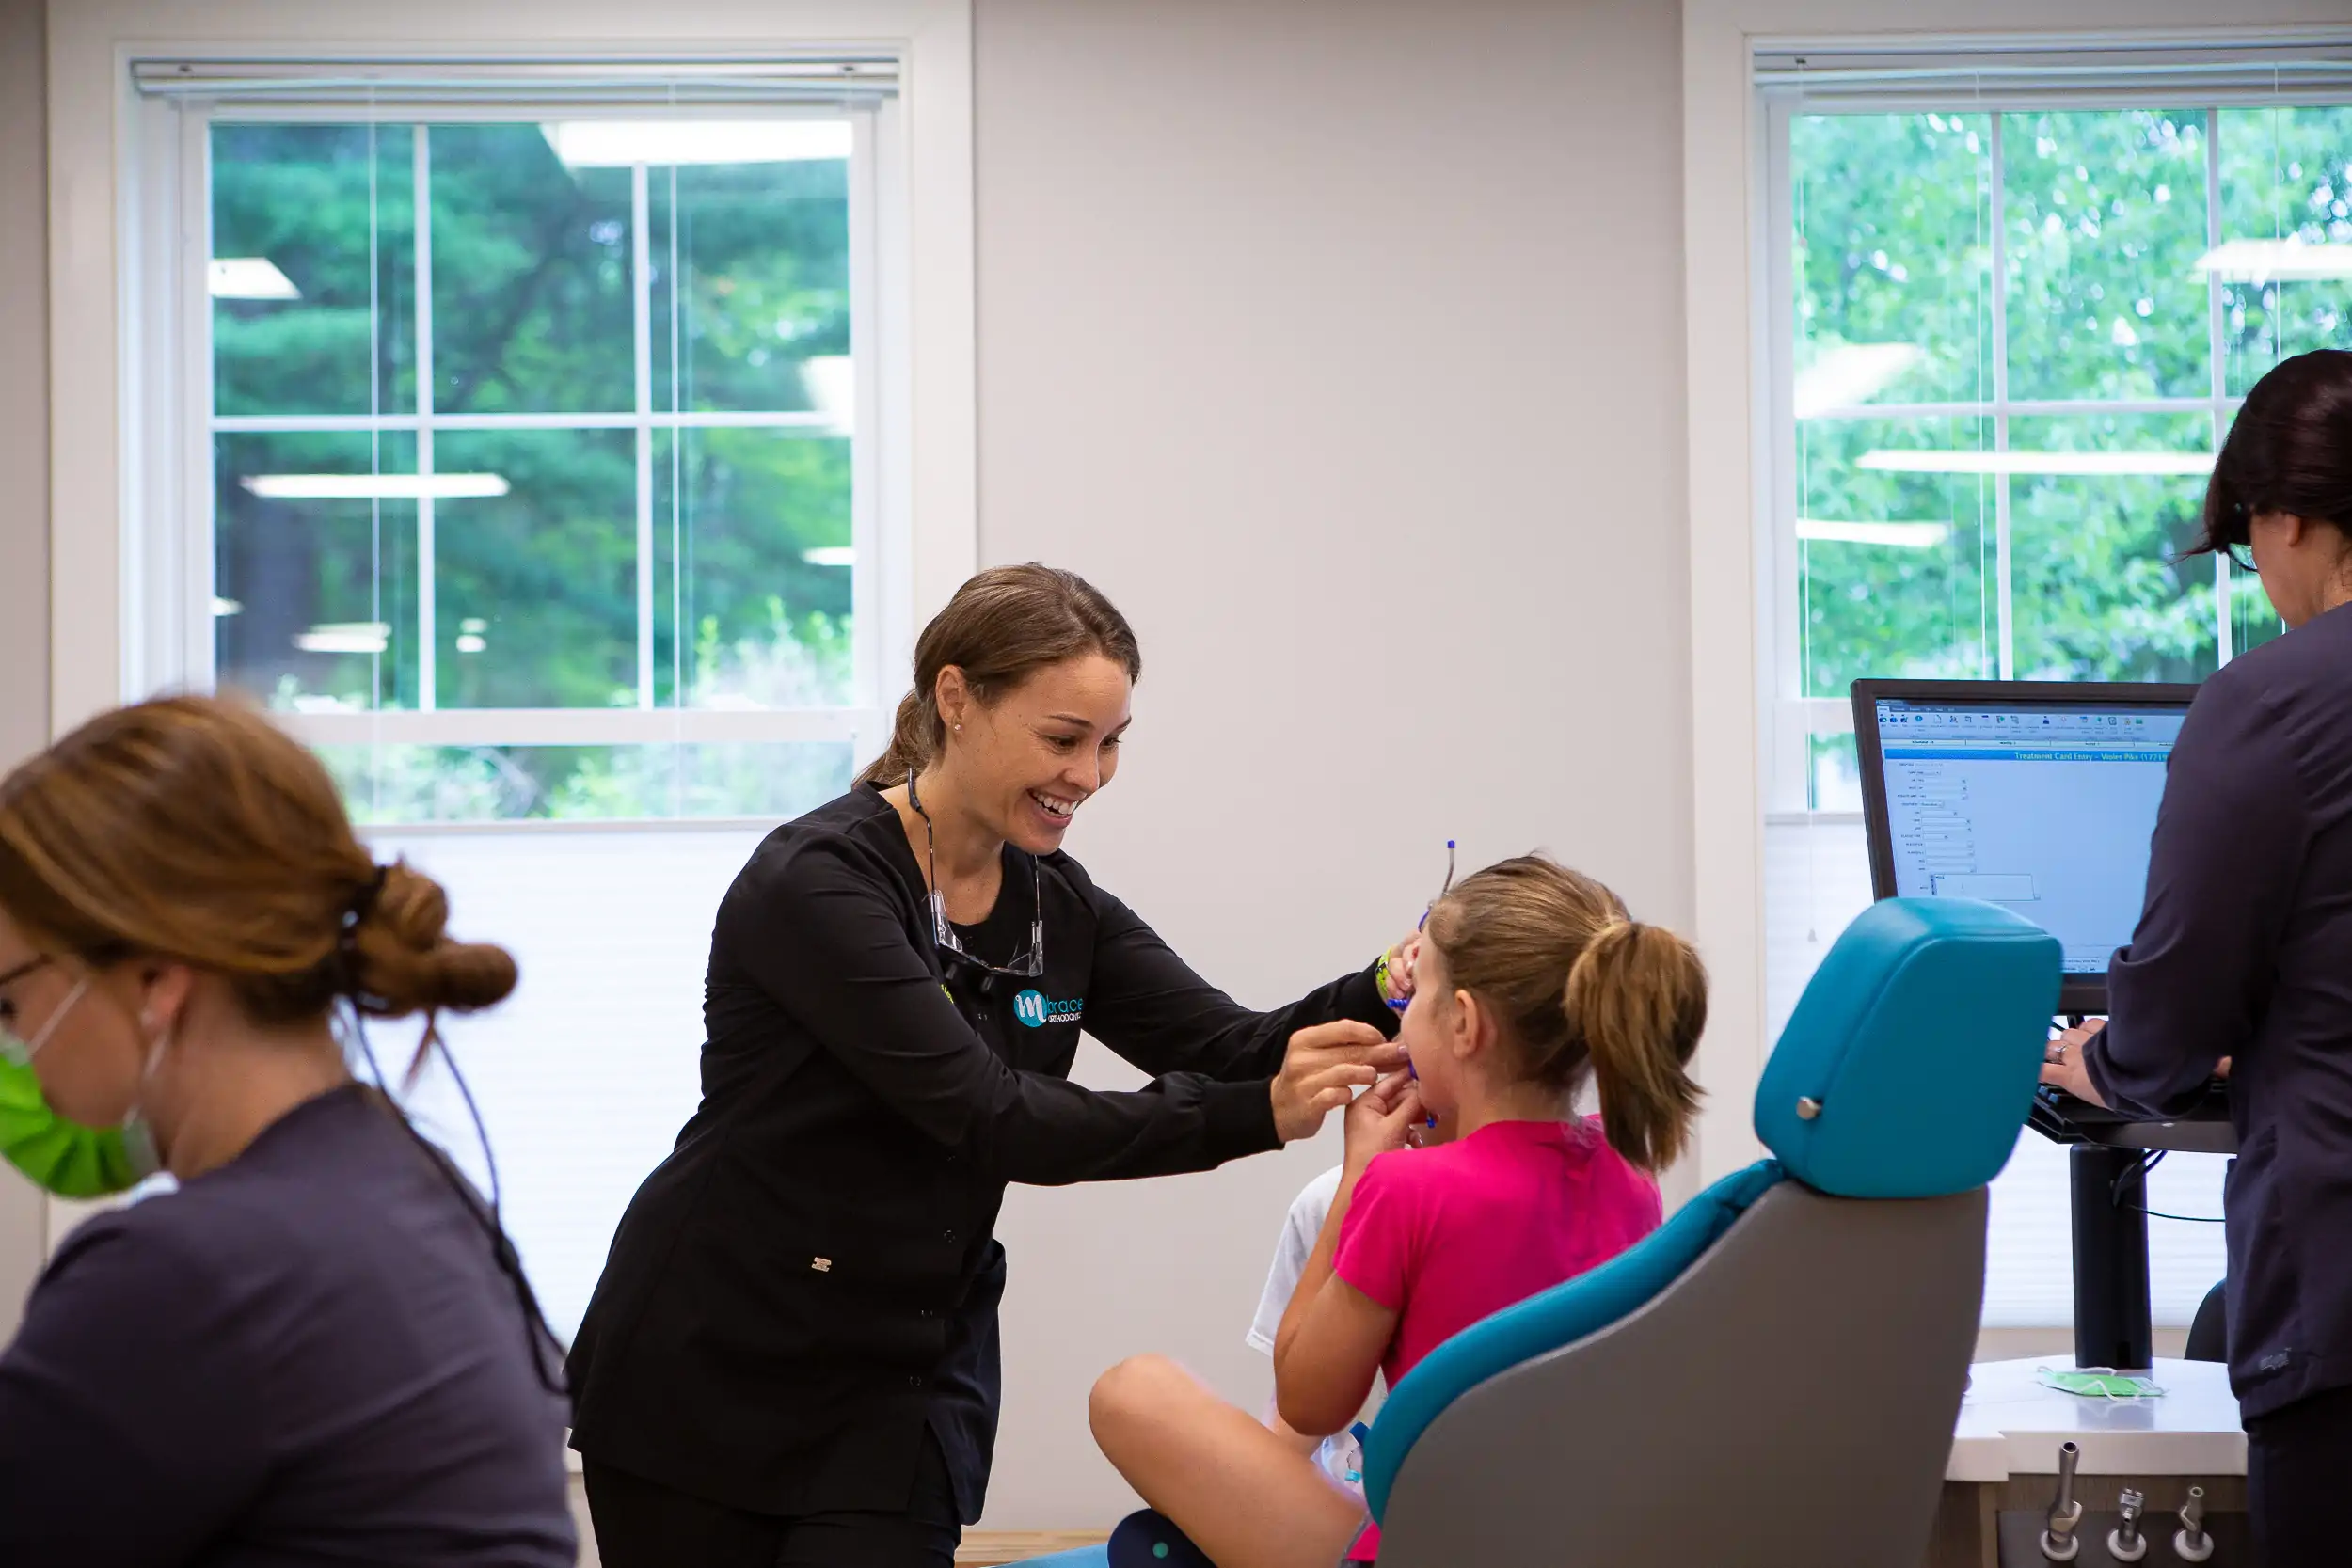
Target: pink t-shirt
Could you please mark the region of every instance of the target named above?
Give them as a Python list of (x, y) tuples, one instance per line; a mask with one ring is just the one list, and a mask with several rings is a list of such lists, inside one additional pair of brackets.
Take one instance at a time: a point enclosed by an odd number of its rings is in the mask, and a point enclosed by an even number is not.
[[(1565, 1122), (1512, 1121), (1489, 1124), (1456, 1143), (1379, 1155), (1364, 1170), (1344, 1217), (1334, 1259), (1335, 1275), (1383, 1307), (1399, 1313), (1397, 1331), (1382, 1364), (1391, 1389), (1436, 1346), (1476, 1322), (1606, 1261), (1656, 1229), (1663, 1217), (1658, 1186), (1607, 1145), (1597, 1122)], [(1374, 1560), (1379, 1533), (1375, 1526), (1350, 1550), (1350, 1560)]]

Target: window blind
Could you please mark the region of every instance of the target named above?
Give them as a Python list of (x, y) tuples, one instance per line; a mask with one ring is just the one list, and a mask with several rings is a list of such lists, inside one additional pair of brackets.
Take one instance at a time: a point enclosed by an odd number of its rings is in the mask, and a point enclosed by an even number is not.
[(893, 97), (900, 86), (899, 61), (887, 53), (863, 52), (816, 56), (602, 60), (441, 58), (305, 59), (141, 58), (131, 62), (133, 83), (143, 95), (165, 98), (223, 100), (306, 108), (358, 108), (403, 113), (488, 107), (514, 109), (538, 104), (658, 108), (846, 103)]
[(2026, 99), (2037, 108), (2164, 100), (2208, 102), (2268, 101), (2287, 97), (2305, 103), (2352, 100), (2352, 30), (2299, 31), (2230, 35), (1985, 35), (1892, 40), (1885, 39), (1758, 40), (1753, 54), (1754, 81), (1761, 87), (1797, 92), (1821, 107), (1926, 99), (1948, 103), (1961, 97), (1992, 104)]
[[(371, 832), (372, 848), (381, 862), (400, 856), (442, 882), (450, 899), (453, 936), (504, 944), (516, 958), (520, 982), (509, 1001), (481, 1014), (443, 1018), (440, 1029), (480, 1107), (503, 1189), (505, 1220), (552, 1326), (567, 1342), (577, 1329), (622, 1212), (644, 1177), (666, 1157), (700, 1097), (701, 1004), (715, 911), (765, 830), (732, 826), (645, 832)], [(421, 1126), (487, 1195), (489, 1176), (458, 1089), (437, 1056), (405, 1101)], [(414, 1020), (371, 1024), (369, 1040), (384, 1071), (398, 1088), (420, 1034)]]

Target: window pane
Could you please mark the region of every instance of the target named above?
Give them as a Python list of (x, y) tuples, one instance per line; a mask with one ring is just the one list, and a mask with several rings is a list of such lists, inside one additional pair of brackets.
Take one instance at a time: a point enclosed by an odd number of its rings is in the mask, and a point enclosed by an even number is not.
[(2206, 248), (2206, 135), (2203, 112), (2130, 110), (2010, 114), (2004, 120), (2004, 221), (2008, 245), (2009, 389), (2018, 399), (2136, 398), (2210, 394), (2208, 291), (2195, 264)]
[(413, 409), (414, 315), (412, 134), (404, 126), (218, 124), (211, 132), (211, 267), (215, 401), (219, 415), (367, 414), (378, 408)]
[(1812, 810), (1838, 812), (1862, 810), (1863, 802), (1855, 736), (1848, 734), (1808, 736), (1809, 768), (1807, 807)]
[(318, 750), (341, 786), (356, 821), (380, 824), (552, 820), (650, 820), (723, 816), (788, 819), (847, 791), (854, 768), (850, 746), (843, 741), (656, 744), (589, 747), (441, 747), (401, 745), (328, 745)]
[(630, 172), (627, 167), (564, 166), (539, 126), (531, 124), (436, 125), (430, 129), (435, 401), (438, 413), (628, 411), (635, 407)]
[(2286, 630), (2256, 574), (2233, 567), (2230, 572), (2232, 613), (2232, 649), (2234, 656), (2272, 640)]
[(303, 712), (413, 707), (417, 689), (417, 542), (413, 436), (405, 433), (229, 434), (215, 436), (214, 620), (217, 683), (276, 706)]
[[(699, 412), (820, 411), (846, 431), (851, 419), (848, 176), (850, 128), (847, 121), (784, 120), (751, 126), (706, 125), (713, 157), (762, 157), (763, 162), (676, 164), (649, 169), (649, 235), (653, 251), (653, 406)], [(675, 134), (698, 129), (688, 123), (650, 129)]]
[(2203, 473), (2167, 474), (2169, 454), (2210, 454), (2210, 420), (2199, 415), (2014, 420), (2010, 446), (2018, 453), (2102, 454), (2116, 472), (2083, 474), (2020, 473), (2010, 480), (2015, 673), (2025, 679), (2195, 681), (2213, 672), (2217, 657), (2213, 563), (2206, 558), (2170, 559), (2195, 543), (2205, 481)]
[(2224, 245), (2210, 261), (2221, 286), (2229, 389), (2241, 394), (2279, 360), (2312, 349), (2352, 346), (2352, 107), (2222, 109), (2219, 133)]
[(1985, 283), (1989, 273), (1990, 120), (1984, 116), (1921, 115), (1800, 116), (1791, 124), (1797, 329), (1797, 408), (1801, 418), (1829, 407), (1870, 402), (1978, 400), (1991, 397), (1991, 332)]
[(656, 604), (657, 701), (666, 705), (769, 708), (844, 705), (850, 701), (851, 540), (850, 442), (771, 429), (689, 429), (655, 435)]
[(436, 506), (436, 691), (441, 707), (628, 706), (637, 704), (637, 560), (635, 434), (627, 430), (553, 431), (441, 432), (436, 445), (436, 470), (453, 488), (497, 489), (501, 493), (439, 499)]
[(1992, 445), (1989, 419), (1917, 419), (1902, 420), (1807, 420), (1798, 425), (1800, 656), (1806, 696), (1843, 697), (1853, 679), (1865, 676), (1980, 677), (1993, 673), (1998, 609), (1993, 600), (1994, 510), (1991, 480), (1980, 475), (1927, 470), (1955, 452), (1974, 454)]

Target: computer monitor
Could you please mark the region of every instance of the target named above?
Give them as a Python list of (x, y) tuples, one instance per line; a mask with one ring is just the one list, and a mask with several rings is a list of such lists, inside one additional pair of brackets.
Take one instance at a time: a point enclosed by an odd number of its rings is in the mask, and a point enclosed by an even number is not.
[(2196, 690), (2193, 685), (1864, 680), (1853, 683), (1852, 701), (1874, 896), (1970, 896), (2012, 908), (2059, 939), (2064, 958), (2060, 1011), (2102, 1014), (2106, 1008), (2106, 972), (2112, 953), (2128, 942), (2141, 912), (2151, 842), (2171, 749)]

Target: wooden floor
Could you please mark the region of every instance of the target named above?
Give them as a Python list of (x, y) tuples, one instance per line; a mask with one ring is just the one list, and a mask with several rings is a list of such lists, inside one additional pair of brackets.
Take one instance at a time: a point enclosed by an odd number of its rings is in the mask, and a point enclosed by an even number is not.
[(1108, 1535), (1101, 1531), (965, 1531), (954, 1560), (961, 1568), (989, 1568), (1104, 1543)]

